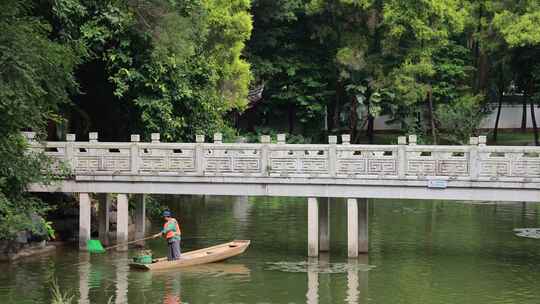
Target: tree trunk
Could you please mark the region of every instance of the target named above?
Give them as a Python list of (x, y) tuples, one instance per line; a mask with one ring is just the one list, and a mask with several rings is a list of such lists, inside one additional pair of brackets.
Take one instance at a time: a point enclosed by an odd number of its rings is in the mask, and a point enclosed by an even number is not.
[(435, 125), (434, 113), (432, 95), (432, 91), (431, 86), (428, 90), (427, 95), (428, 104), (428, 108), (430, 119), (431, 137), (432, 135), (433, 144), (437, 145), (437, 137)]
[(340, 110), (341, 106), (340, 102), (343, 91), (343, 87), (340, 81), (338, 80), (336, 84), (336, 90), (334, 108), (332, 119), (332, 130), (336, 131), (339, 130), (340, 114)]
[(290, 103), (289, 102), (288, 109), (288, 132), (289, 134), (293, 134), (295, 122), (295, 109), (294, 104)]
[(499, 88), (498, 105), (497, 114), (495, 122), (495, 124), (493, 132), (493, 141), (496, 142), (497, 142), (498, 128), (501, 113), (503, 96), (504, 91), (504, 87), (501, 86), (500, 90)]
[[(481, 75), (480, 58), (480, 45), (479, 38), (473, 38), (474, 60), (474, 66), (476, 67), (474, 83), (473, 84), (474, 91), (478, 93), (480, 90)], [(477, 19), (477, 26), (476, 33), (480, 33), (482, 29), (483, 6), (482, 3), (479, 3)]]
[(351, 134), (350, 134), (352, 142), (350, 142), (354, 144), (357, 136), (358, 118), (357, 110), (358, 102), (356, 97), (352, 95), (351, 99), (350, 116), (350, 126)]
[(523, 132), (527, 131), (526, 130), (527, 124), (527, 98), (525, 95), (523, 98), (522, 113), (521, 130)]
[(539, 137), (537, 125), (535, 115), (535, 105), (533, 100), (531, 99), (530, 98), (531, 117), (534, 133), (535, 145), (538, 146), (539, 146)]
[(538, 131), (535, 114), (535, 106), (534, 99), (530, 97), (533, 95), (533, 82), (529, 80), (529, 83), (526, 95), (530, 102), (531, 116), (531, 121), (533, 126), (535, 145), (539, 147), (539, 136)]
[(367, 129), (366, 134), (367, 132), (368, 142), (369, 144), (373, 144), (374, 140), (374, 117), (372, 114), (368, 113), (367, 120)]

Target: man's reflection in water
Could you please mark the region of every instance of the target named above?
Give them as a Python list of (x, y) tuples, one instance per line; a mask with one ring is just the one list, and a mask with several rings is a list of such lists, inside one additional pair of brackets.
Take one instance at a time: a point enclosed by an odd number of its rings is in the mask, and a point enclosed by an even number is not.
[(181, 298), (180, 276), (177, 274), (169, 276), (166, 279), (165, 286), (163, 302), (163, 304), (178, 304), (182, 303)]

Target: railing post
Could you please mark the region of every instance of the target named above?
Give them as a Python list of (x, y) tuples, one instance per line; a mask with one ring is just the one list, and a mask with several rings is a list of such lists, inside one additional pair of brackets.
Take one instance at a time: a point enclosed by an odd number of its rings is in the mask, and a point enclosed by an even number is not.
[(286, 134), (277, 134), (277, 144), (285, 144), (286, 142)]
[(478, 177), (478, 148), (479, 138), (477, 137), (470, 137), (469, 142), (470, 147), (469, 148), (469, 163), (470, 179), (475, 181)]
[(151, 133), (151, 143), (159, 143), (160, 141), (160, 133)]
[(97, 143), (98, 141), (98, 133), (96, 132), (89, 132), (89, 142), (92, 143)]
[(410, 144), (412, 146), (417, 145), (417, 136), (415, 135), (409, 135), (409, 146)]
[(328, 136), (329, 149), (328, 150), (328, 158), (329, 164), (328, 166), (329, 170), (329, 174), (332, 178), (336, 176), (337, 166), (337, 146), (336, 148), (337, 142), (337, 136)]
[(214, 133), (213, 140), (215, 145), (216, 144), (222, 144), (222, 134), (220, 133)]
[(346, 134), (342, 134), (344, 135), (341, 135), (342, 140), (342, 144), (345, 145), (349, 145), (350, 143), (350, 135)]
[(481, 148), (482, 147), (487, 145), (487, 137), (485, 136), (479, 136), (478, 139), (478, 144)]
[(269, 152), (270, 136), (268, 135), (261, 135), (260, 137), (260, 141), (262, 145), (261, 148), (261, 172), (263, 176), (268, 175), (269, 175)]
[(139, 171), (139, 147), (138, 143), (140, 142), (140, 135), (136, 134), (132, 134), (130, 139), (131, 141), (130, 153), (131, 163), (131, 172), (133, 175), (137, 175)]
[(205, 141), (205, 136), (203, 135), (196, 135), (195, 157), (195, 163), (197, 175), (201, 176), (204, 174), (203, 161), (204, 156), (203, 153), (203, 145)]
[(401, 179), (405, 179), (406, 175), (407, 164), (406, 151), (407, 138), (404, 136), (399, 136), (398, 139), (398, 153), (397, 157), (398, 165), (397, 163), (398, 171), (398, 178)]
[(21, 133), (26, 139), (29, 144), (31, 144), (35, 142), (36, 132), (29, 132), (25, 131)]
[(66, 134), (66, 138), (65, 155), (66, 159), (65, 160), (66, 164), (71, 168), (68, 168), (74, 172), (75, 166), (76, 164), (74, 156), (74, 143), (76, 140), (76, 135), (74, 134)]

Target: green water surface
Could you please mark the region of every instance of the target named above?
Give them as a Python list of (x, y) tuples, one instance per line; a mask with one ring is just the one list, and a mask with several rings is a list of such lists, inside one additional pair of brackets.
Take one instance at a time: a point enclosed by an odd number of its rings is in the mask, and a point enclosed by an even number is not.
[[(128, 264), (135, 250), (124, 253), (93, 254), (81, 253), (69, 246), (58, 249), (55, 253), (0, 265), (0, 303), (50, 303), (50, 282), (56, 279), (63, 291), (71, 292), (78, 303), (186, 303), (478, 303), (540, 303), (540, 240), (515, 237), (512, 228), (539, 227), (538, 215), (540, 208), (538, 204), (498, 203), (471, 204), (466, 202), (369, 200), (370, 254), (349, 260), (346, 256), (346, 203), (342, 200), (331, 201), (331, 251), (317, 259), (307, 259), (307, 203), (305, 199), (295, 198), (180, 197), (168, 196), (159, 198), (172, 208), (181, 224), (183, 232), (182, 250), (191, 250), (237, 239), (249, 239), (253, 242), (245, 254), (221, 263), (159, 273), (129, 271)], [(154, 240), (146, 243), (158, 257), (166, 254), (166, 246), (162, 240)], [(156, 223), (151, 231), (160, 229)]]

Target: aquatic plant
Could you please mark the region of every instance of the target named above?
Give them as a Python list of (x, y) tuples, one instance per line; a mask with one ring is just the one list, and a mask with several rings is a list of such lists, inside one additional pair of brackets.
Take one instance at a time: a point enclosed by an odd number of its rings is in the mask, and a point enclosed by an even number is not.
[(69, 304), (73, 303), (74, 299), (74, 295), (70, 294), (70, 292), (62, 292), (59, 287), (58, 282), (55, 278), (51, 284), (51, 296), (52, 294), (51, 304)]

